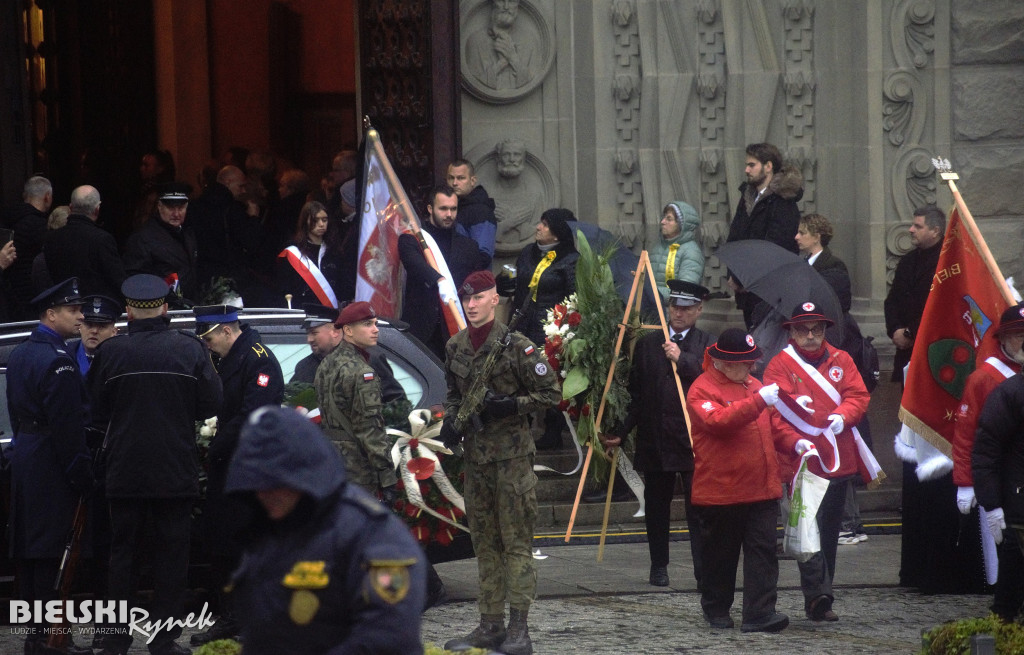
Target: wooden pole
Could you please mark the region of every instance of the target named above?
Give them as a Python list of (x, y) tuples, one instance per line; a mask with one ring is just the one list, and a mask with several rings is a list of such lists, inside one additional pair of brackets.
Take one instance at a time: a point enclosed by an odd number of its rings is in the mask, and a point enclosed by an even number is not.
[(990, 274), (1007, 302), (1011, 305), (1017, 304), (1001, 272), (997, 263), (980, 232), (955, 183), (956, 175), (947, 173), (941, 176), (947, 181), (963, 223), (967, 228)]

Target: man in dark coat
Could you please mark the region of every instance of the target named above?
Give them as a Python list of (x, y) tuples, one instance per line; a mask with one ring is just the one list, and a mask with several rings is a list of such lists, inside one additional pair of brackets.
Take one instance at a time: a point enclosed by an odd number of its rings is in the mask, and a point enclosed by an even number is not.
[[(403, 302), (402, 318), (410, 324), (409, 332), (423, 343), (441, 359), (444, 355), (444, 347), (450, 335), (443, 319), (438, 292), (438, 284), (445, 276), (429, 264), (417, 238), (410, 234), (402, 234), (398, 240), (398, 252), (407, 274)], [(422, 230), (430, 235), (437, 244), (452, 277), (453, 284), (456, 289), (462, 284), (468, 274), (479, 269), (478, 247), (473, 240), (458, 233), (455, 227), (459, 202), (455, 190), (445, 184), (433, 189), (427, 209), (428, 219), (422, 226)]]
[[(17, 562), (17, 575), (22, 600), (45, 603), (58, 597), (53, 586), (76, 507), (81, 497), (90, 493), (94, 486), (91, 458), (85, 441), (86, 395), (82, 379), (63, 341), (75, 334), (82, 319), (78, 281), (71, 278), (37, 296), (32, 302), (39, 310), (39, 324), (25, 341), (12, 352), (8, 365), (7, 386), (7, 403), (14, 435), (9, 455), (11, 463), (11, 513), (9, 525), (10, 553)], [(28, 625), (25, 653), (38, 652), (45, 642), (44, 624)], [(87, 649), (78, 650), (73, 646), (67, 652), (92, 652)]]
[(228, 473), (227, 492), (241, 495), (255, 508), (251, 537), (233, 581), (242, 623), (242, 637), (247, 655), (278, 655), (282, 653), (373, 653), (381, 655), (416, 655), (422, 653), (420, 614), (424, 606), (426, 557), (403, 522), (357, 485), (348, 483), (345, 468), (338, 451), (314, 425), (291, 409), (268, 407), (256, 411), (245, 425)]
[(458, 216), (456, 231), (476, 242), (479, 250), (479, 260), (473, 270), (489, 270), (494, 255), (497, 230), (497, 223), (495, 215), (495, 202), (478, 182), (473, 164), (465, 159), (457, 159), (450, 163), (447, 170), (447, 184), (454, 189), (459, 199)]
[[(630, 404), (626, 422), (616, 430), (615, 435), (627, 435), (636, 427), (634, 468), (644, 473), (645, 518), (651, 562), (649, 583), (655, 586), (668, 586), (670, 508), (677, 476), (681, 474), (685, 496), (685, 506), (695, 578), (700, 588), (702, 538), (691, 500), (694, 460), (681, 399), (674, 380), (671, 363), (675, 362), (677, 374), (684, 392), (701, 373), (705, 349), (716, 339), (695, 326), (708, 290), (697, 284), (679, 280), (669, 280), (669, 340), (659, 331), (650, 332), (639, 339), (635, 347), (629, 380)], [(602, 443), (609, 447), (620, 445), (621, 438), (610, 433), (602, 436)]]
[(5, 281), (10, 291), (11, 318), (15, 320), (31, 320), (37, 318), (35, 310), (30, 301), (42, 289), (35, 289), (32, 283), (31, 272), (33, 260), (42, 251), (44, 239), (47, 229), (47, 215), (52, 204), (52, 184), (47, 178), (40, 176), (33, 176), (26, 181), (23, 190), (23, 201), (5, 210), (3, 227), (13, 230), (14, 246), (18, 254), (18, 258), (5, 275)]
[[(296, 364), (290, 383), (299, 382), (313, 384), (318, 366), (330, 352), (340, 344), (343, 338), (342, 330), (335, 324), (339, 315), (339, 309), (321, 305), (307, 304), (302, 307), (307, 315), (303, 322), (309, 344), (312, 352)], [(366, 349), (369, 354), (369, 364), (376, 374), (380, 382), (382, 401), (386, 404), (393, 401), (406, 398), (405, 391), (396, 378), (393, 370), (386, 356), (377, 346)]]
[(198, 250), (195, 236), (189, 225), (184, 225), (188, 204), (188, 185), (181, 183), (170, 183), (165, 185), (157, 200), (157, 215), (153, 217), (137, 232), (130, 237), (126, 246), (123, 261), (127, 274), (147, 273), (164, 279), (178, 297), (189, 301), (189, 305), (197, 299), (199, 290), (197, 267)]
[(886, 324), (886, 332), (897, 349), (894, 357), (892, 381), (903, 382), (903, 369), (910, 360), (914, 342), (927, 299), (942, 247), (946, 223), (944, 214), (935, 206), (927, 206), (916, 209), (909, 231), (914, 249), (903, 256), (897, 265), (890, 290), (884, 302), (884, 312)]
[(114, 236), (97, 225), (101, 201), (99, 192), (93, 186), (81, 186), (73, 190), (70, 201), (70, 214), (66, 225), (50, 234), (44, 245), (43, 250), (48, 271), (52, 280), (64, 279), (72, 275), (78, 277), (84, 295), (101, 295), (120, 300), (120, 288), (126, 276)]
[[(111, 548), (108, 589), (111, 600), (128, 600), (133, 591), (134, 566), (143, 533), (153, 534), (148, 550), (156, 563), (153, 582), (154, 596), (150, 611), (151, 621), (181, 620), (188, 571), (192, 506), (199, 495), (199, 464), (197, 456), (195, 422), (216, 415), (222, 404), (222, 385), (205, 348), (198, 339), (171, 328), (167, 312), (167, 284), (157, 276), (142, 274), (129, 277), (122, 286), (128, 313), (128, 335), (110, 338), (99, 347), (88, 377), (95, 424), (107, 427), (104, 445), (106, 468), (106, 491), (110, 506)], [(156, 632), (148, 646), (152, 655), (176, 655), (190, 652), (173, 641), (182, 633), (180, 625)], [(103, 655), (125, 655), (133, 639), (127, 626), (110, 627), (105, 637)]]
[[(747, 181), (740, 185), (741, 197), (730, 227), (727, 242), (750, 239), (768, 240), (796, 254), (797, 248), (794, 238), (798, 228), (800, 213), (797, 203), (803, 196), (802, 173), (790, 166), (784, 167), (781, 154), (777, 147), (769, 143), (749, 144), (746, 149), (745, 173)], [(743, 310), (745, 322), (750, 330), (754, 326), (753, 310), (762, 299), (741, 289), (743, 281), (729, 277), (730, 283), (736, 291), (737, 307)]]
[(216, 181), (206, 186), (200, 196), (190, 203), (188, 210), (188, 223), (196, 237), (198, 267), (197, 275), (200, 288), (207, 288), (216, 277), (230, 277), (238, 284), (243, 283), (247, 266), (256, 262), (247, 262), (247, 257), (254, 257), (260, 240), (259, 220), (248, 215), (244, 204), (240, 201), (246, 190), (246, 176), (237, 166), (225, 166), (218, 173)]
[[(228, 305), (194, 307), (197, 335), (218, 358), (217, 368), (222, 384), (224, 401), (218, 416), (217, 431), (209, 446), (209, 466), (206, 502), (204, 508), (205, 546), (211, 562), (211, 583), (214, 589), (221, 590), (229, 583), (230, 574), (238, 564), (242, 546), (237, 534), (248, 521), (248, 506), (223, 495), (229, 461), (237, 445), (242, 425), (252, 411), (265, 405), (281, 405), (284, 395), (284, 382), (281, 367), (272, 351), (261, 342), (259, 333), (249, 326), (239, 324), (238, 308)], [(208, 631), (191, 636), (191, 644), (197, 646), (218, 639), (232, 638), (238, 634), (239, 626), (228, 595), (222, 592), (218, 594), (220, 618)]]

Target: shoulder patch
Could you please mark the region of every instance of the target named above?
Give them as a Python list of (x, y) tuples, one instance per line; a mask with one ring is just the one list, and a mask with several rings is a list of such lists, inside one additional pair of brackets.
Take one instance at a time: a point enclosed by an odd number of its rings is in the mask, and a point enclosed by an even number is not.
[(368, 578), (373, 592), (382, 600), (391, 605), (397, 604), (406, 597), (410, 588), (410, 578), (409, 567), (416, 562), (412, 559), (406, 560), (370, 560), (369, 565)]
[(840, 366), (836, 365), (831, 367), (828, 372), (828, 377), (834, 382), (838, 382), (842, 380), (844, 376), (844, 371)]
[(270, 377), (267, 373), (260, 373), (257, 378), (257, 385), (261, 387), (266, 387), (269, 385)]
[(54, 372), (55, 375), (59, 375), (63, 373), (70, 372), (77, 372), (76, 368), (71, 365), (62, 365), (55, 369)]
[(702, 409), (706, 412), (711, 412), (714, 408), (714, 407), (713, 403), (709, 401), (705, 401), (701, 406)]
[(524, 350), (524, 354), (528, 355), (532, 355), (535, 351), (535, 349), (533, 345), (532, 344), (527, 346)]
[(548, 370), (547, 365), (543, 362), (537, 362), (534, 368), (536, 375), (543, 376), (547, 374)]
[(375, 374), (372, 372), (366, 372), (363, 374), (363, 378), (364, 382), (369, 382), (374, 380)]

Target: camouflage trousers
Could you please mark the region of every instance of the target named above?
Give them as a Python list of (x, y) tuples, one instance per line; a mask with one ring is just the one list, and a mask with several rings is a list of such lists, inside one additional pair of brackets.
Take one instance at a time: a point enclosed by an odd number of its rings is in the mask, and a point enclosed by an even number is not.
[(503, 614), (506, 600), (511, 608), (528, 611), (536, 591), (537, 575), (532, 555), (532, 543), (537, 514), (536, 484), (537, 477), (533, 470), (533, 455), (483, 464), (466, 463), (465, 495), (468, 521), (477, 558), (480, 584), (479, 603), (480, 614)]
[(345, 466), (348, 482), (356, 484), (376, 497), (379, 487), (379, 477), (370, 465), (369, 459), (361, 445), (357, 441), (349, 439), (337, 439), (328, 435), (332, 442), (338, 449), (342, 456)]

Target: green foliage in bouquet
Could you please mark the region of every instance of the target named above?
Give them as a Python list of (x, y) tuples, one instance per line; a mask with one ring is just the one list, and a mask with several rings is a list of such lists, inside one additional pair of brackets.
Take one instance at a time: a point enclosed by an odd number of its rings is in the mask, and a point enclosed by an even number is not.
[(230, 639), (223, 639), (210, 642), (205, 644), (194, 652), (194, 655), (239, 655), (243, 652), (241, 644), (237, 641)]
[(1024, 655), (1024, 626), (1014, 623), (1006, 623), (994, 613), (985, 618), (971, 618), (946, 623), (936, 627), (922, 635), (923, 648), (918, 655), (968, 655), (972, 652), (970, 640), (974, 634), (992, 634), (995, 639), (995, 651), (997, 655)]
[(237, 284), (233, 278), (221, 276), (212, 280), (209, 287), (203, 296), (199, 304), (204, 305), (211, 305), (226, 304), (240, 297)]
[(283, 405), (294, 408), (301, 407), (310, 410), (314, 409), (318, 407), (318, 398), (313, 384), (305, 382), (290, 382), (284, 386), (284, 396)]

